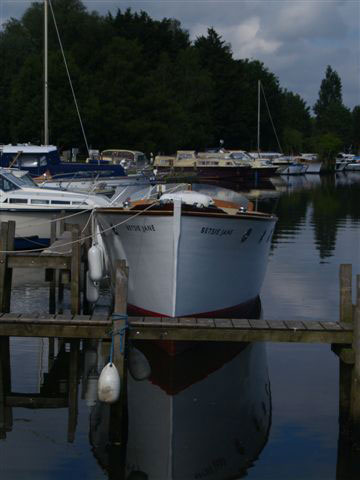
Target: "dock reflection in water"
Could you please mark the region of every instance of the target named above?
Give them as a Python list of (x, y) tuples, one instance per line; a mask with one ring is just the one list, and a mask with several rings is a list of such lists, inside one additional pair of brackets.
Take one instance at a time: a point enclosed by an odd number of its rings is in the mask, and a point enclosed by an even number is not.
[[(271, 418), (271, 399), (265, 348), (264, 344), (217, 343), (211, 342), (199, 344), (175, 356), (170, 356), (159, 346), (150, 342), (135, 345), (143, 354), (130, 350), (128, 385), (128, 437), (125, 469), (127, 478), (170, 479), (199, 479), (203, 478), (222, 479), (243, 476), (258, 456), (267, 441)], [(92, 409), (90, 420), (90, 440), (99, 463), (105, 468), (109, 469), (108, 438), (109, 406), (97, 402)], [(134, 353), (139, 357), (133, 367), (131, 357)], [(149, 373), (148, 378), (140, 379), (145, 371)]]

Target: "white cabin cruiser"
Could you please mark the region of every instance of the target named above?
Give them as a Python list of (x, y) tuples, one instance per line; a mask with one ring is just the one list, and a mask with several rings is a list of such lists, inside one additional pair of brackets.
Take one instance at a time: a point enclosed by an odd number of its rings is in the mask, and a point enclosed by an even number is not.
[(106, 175), (102, 172), (98, 172), (94, 171), (87, 176), (83, 173), (80, 177), (75, 174), (63, 175), (58, 179), (56, 175), (52, 177), (45, 174), (41, 177), (36, 178), (36, 181), (39, 186), (50, 189), (57, 189), (65, 191), (69, 191), (83, 193), (103, 194), (108, 195), (113, 193), (115, 189), (119, 187), (136, 186), (145, 186), (153, 184), (155, 179), (153, 175), (137, 174), (128, 175), (120, 177), (113, 177)]
[(36, 236), (42, 239), (49, 239), (51, 221), (56, 213), (64, 212), (64, 216), (71, 216), (68, 222), (82, 225), (86, 222), (91, 211), (96, 207), (105, 207), (111, 203), (107, 198), (99, 196), (41, 188), (35, 184), (31, 178), (26, 172), (15, 169), (0, 168), (0, 221), (7, 221), (12, 220), (16, 221), (16, 237), (27, 237)]

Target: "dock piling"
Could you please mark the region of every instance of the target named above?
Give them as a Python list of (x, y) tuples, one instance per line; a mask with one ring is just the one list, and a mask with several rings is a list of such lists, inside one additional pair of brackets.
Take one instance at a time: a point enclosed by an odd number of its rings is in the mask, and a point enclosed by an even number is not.
[(353, 366), (351, 392), (351, 407), (350, 411), (351, 419), (352, 431), (351, 433), (353, 446), (358, 449), (360, 448), (360, 275), (357, 275), (356, 280), (357, 297), (356, 304), (354, 308), (354, 321), (353, 344), (353, 349), (355, 353), (355, 361)]
[[(351, 427), (351, 417), (350, 419), (353, 364), (354, 353), (351, 345), (332, 345), (332, 349), (339, 357), (339, 427), (340, 435), (346, 437), (350, 437)], [(353, 326), (352, 284), (352, 265), (348, 264), (341, 264), (339, 272), (340, 294), (339, 304), (340, 308), (339, 315), (340, 322), (346, 324)]]
[(116, 281), (114, 303), (114, 308), (112, 330), (114, 337), (114, 342), (113, 361), (118, 371), (120, 378), (120, 383), (121, 387), (119, 400), (115, 404), (111, 405), (110, 422), (110, 439), (113, 444), (121, 445), (123, 443), (124, 431), (124, 416), (126, 393), (126, 384), (127, 380), (126, 373), (126, 365), (125, 361), (126, 355), (126, 331), (127, 319), (126, 321), (127, 307), (128, 275), (128, 269), (124, 260), (118, 260), (116, 266)]

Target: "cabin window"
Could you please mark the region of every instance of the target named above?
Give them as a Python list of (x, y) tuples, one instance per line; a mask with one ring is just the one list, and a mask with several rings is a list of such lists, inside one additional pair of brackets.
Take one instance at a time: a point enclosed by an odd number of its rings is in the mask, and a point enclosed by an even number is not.
[(81, 201), (80, 201), (73, 201), (72, 204), (75, 205), (81, 205), (85, 203)]
[(47, 159), (45, 155), (44, 155), (43, 155), (21, 154), (16, 160), (14, 164), (14, 166), (25, 168), (36, 168), (40, 166), (46, 166), (47, 164)]
[(226, 165), (232, 165), (232, 162), (226, 162)]
[(31, 199), (30, 202), (31, 204), (40, 205), (46, 205), (50, 203), (49, 200), (37, 199)]
[(28, 200), (23, 198), (10, 198), (9, 201), (9, 203), (15, 204), (13, 203), (27, 204), (28, 202)]
[(68, 201), (61, 201), (53, 200), (51, 203), (51, 204), (56, 205), (62, 205), (66, 204), (68, 205), (71, 203)]

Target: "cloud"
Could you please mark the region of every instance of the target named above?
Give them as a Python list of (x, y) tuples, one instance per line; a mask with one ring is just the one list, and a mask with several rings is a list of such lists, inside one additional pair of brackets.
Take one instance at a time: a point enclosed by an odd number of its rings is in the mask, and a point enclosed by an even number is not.
[(263, 54), (267, 55), (275, 53), (282, 44), (279, 40), (268, 38), (264, 36), (261, 27), (261, 21), (260, 17), (254, 17), (250, 17), (244, 22), (238, 25), (235, 25), (224, 30), (220, 28), (219, 33), (231, 43), (235, 58), (249, 58), (254, 57), (257, 55)]

